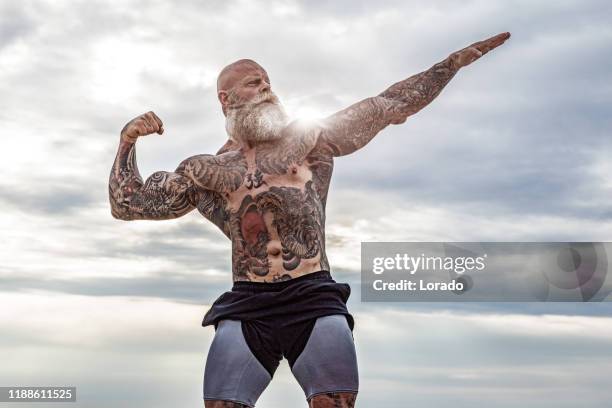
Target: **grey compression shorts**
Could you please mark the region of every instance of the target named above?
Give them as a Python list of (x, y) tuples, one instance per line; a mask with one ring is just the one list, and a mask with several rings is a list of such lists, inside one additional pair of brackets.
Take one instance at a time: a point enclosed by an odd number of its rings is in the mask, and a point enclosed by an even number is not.
[[(358, 392), (358, 371), (354, 341), (345, 315), (335, 314), (317, 318), (303, 349), (290, 367), (293, 374), (305, 393), (307, 400), (318, 394), (330, 392)], [(204, 399), (232, 401), (254, 407), (256, 402), (273, 377), (251, 351), (244, 337), (240, 320), (225, 319), (220, 321), (210, 348), (206, 362), (204, 376)]]

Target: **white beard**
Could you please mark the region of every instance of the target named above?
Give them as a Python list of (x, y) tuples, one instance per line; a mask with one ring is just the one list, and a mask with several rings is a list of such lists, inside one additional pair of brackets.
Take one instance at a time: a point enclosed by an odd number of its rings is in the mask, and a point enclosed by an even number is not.
[(230, 137), (234, 140), (238, 142), (253, 144), (271, 141), (279, 139), (283, 130), (287, 123), (288, 117), (285, 111), (274, 94), (266, 94), (249, 103), (229, 108), (226, 119), (226, 129)]

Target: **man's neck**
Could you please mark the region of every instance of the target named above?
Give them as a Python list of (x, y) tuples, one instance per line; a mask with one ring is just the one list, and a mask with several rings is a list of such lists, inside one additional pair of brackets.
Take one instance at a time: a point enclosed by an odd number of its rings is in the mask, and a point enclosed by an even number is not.
[(230, 150), (240, 150), (246, 153), (257, 149), (264, 146), (272, 146), (280, 141), (279, 139), (259, 141), (250, 139), (242, 140), (241, 138), (238, 142), (236, 139), (231, 139), (233, 148)]

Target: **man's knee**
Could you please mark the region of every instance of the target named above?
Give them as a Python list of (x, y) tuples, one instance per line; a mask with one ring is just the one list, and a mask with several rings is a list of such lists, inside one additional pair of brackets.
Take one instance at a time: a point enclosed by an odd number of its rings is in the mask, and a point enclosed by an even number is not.
[(218, 400), (205, 400), (204, 403), (204, 407), (207, 408), (249, 408), (249, 406), (244, 404), (232, 401)]
[(327, 393), (318, 394), (312, 397), (309, 401), (309, 408), (354, 408), (357, 394), (356, 392), (329, 392)]

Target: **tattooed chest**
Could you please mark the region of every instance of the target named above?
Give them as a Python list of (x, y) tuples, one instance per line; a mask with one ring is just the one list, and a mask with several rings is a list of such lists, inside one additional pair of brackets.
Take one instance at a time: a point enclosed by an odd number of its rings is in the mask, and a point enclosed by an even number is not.
[(241, 188), (228, 196), (228, 213), (229, 227), (232, 244), (233, 273), (235, 280), (252, 280), (271, 281), (288, 279), (307, 270), (321, 269), (321, 263), (326, 264), (324, 252), (324, 207), (320, 196), (314, 187), (312, 171), (306, 166), (289, 166), (287, 173), (281, 175), (265, 173), (256, 167), (249, 171)]
[(324, 232), (326, 195), (332, 168), (331, 160), (320, 157), (306, 157), (301, 160), (273, 160), (268, 156), (253, 157), (245, 155), (246, 168), (239, 186), (235, 191), (221, 194), (213, 194), (201, 200), (198, 208), (203, 215), (212, 220), (232, 240), (232, 267), (234, 280), (245, 280), (271, 282), (288, 279), (321, 269), (329, 269), (325, 252), (325, 236)]
[(238, 191), (236, 195), (251, 193), (258, 191), (266, 190), (273, 186), (282, 186), (299, 188), (303, 188), (308, 181), (312, 180), (312, 171), (306, 166), (293, 165), (288, 168), (286, 173), (278, 175), (266, 173), (262, 172), (259, 168), (249, 169), (244, 178), (243, 188)]
[(245, 187), (250, 190), (254, 188), (258, 188), (267, 183), (263, 180), (264, 176), (262, 172), (258, 169), (254, 170), (256, 171), (246, 174), (245, 179)]

